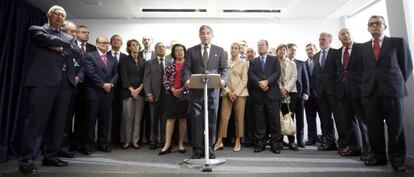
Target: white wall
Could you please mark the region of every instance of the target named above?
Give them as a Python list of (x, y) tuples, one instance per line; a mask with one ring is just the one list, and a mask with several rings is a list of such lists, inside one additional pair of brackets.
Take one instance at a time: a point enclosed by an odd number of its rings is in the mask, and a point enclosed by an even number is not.
[[(236, 42), (243, 39), (247, 41), (249, 46), (256, 48), (256, 42), (261, 39), (268, 39), (270, 47), (276, 48), (277, 44), (291, 42), (295, 43), (299, 46), (297, 58), (305, 59), (306, 55), (305, 50), (305, 45), (310, 42), (318, 44), (319, 33), (323, 31), (332, 33), (335, 36), (340, 26), (340, 20), (314, 21), (294, 21), (272, 20), (232, 19), (179, 19), (158, 19), (154, 20), (146, 19), (116, 20), (93, 20), (69, 19), (80, 25), (84, 25), (88, 26), (91, 32), (90, 37), (90, 42), (94, 44), (95, 40), (98, 35), (105, 35), (109, 37), (114, 34), (120, 34), (124, 42), (123, 51), (125, 47), (127, 39), (136, 38), (139, 42), (145, 34), (152, 36), (155, 42), (162, 42), (168, 46), (172, 40), (177, 40), (188, 47), (190, 47), (199, 43), (198, 30), (201, 25), (206, 24), (212, 27), (214, 31), (213, 43), (229, 50), (231, 42)], [(332, 47), (339, 47), (339, 41), (334, 37)]]

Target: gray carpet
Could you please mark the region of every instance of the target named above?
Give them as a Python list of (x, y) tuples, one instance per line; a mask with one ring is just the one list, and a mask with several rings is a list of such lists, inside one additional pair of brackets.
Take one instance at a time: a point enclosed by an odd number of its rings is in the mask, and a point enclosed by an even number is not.
[[(239, 152), (233, 152), (231, 147), (225, 147), (225, 149), (215, 153), (218, 158), (227, 160), (224, 164), (219, 165), (212, 168), (213, 172), (209, 173), (204, 173), (200, 171), (204, 165), (191, 162), (187, 163), (183, 160), (191, 158), (191, 151), (184, 154), (178, 153), (176, 147), (173, 151), (173, 153), (162, 156), (158, 155), (159, 149), (153, 151), (149, 150), (146, 145), (139, 150), (131, 149), (125, 150), (115, 149), (112, 153), (95, 152), (90, 156), (84, 156), (76, 153), (76, 158), (70, 159), (63, 159), (69, 162), (69, 167), (45, 167), (41, 166), (41, 157), (36, 162), (39, 172), (36, 176), (67, 177), (65, 176), (86, 177), (101, 177), (112, 176), (116, 177), (143, 176), (166, 176), (171, 177), (180, 176), (184, 177), (189, 176), (247, 176), (251, 177), (256, 176), (281, 176), (292, 177), (296, 176), (307, 177), (346, 177), (350, 176), (367, 177), (414, 177), (411, 167), (406, 173), (397, 173), (393, 172), (390, 166), (370, 167), (365, 166), (359, 159), (359, 157), (341, 157), (335, 151), (323, 152), (317, 151), (315, 147), (309, 147), (296, 152), (287, 150), (283, 150), (281, 154), (276, 155), (267, 150), (260, 153), (254, 153), (252, 148), (244, 148)], [(17, 172), (17, 161), (8, 161), (10, 162), (0, 164), (1, 177), (23, 176)]]

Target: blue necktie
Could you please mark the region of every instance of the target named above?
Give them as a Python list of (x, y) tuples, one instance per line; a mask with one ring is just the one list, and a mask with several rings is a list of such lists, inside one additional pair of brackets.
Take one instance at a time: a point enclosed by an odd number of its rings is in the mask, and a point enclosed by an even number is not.
[(322, 50), (321, 66), (323, 69), (326, 61), (326, 51), (324, 50)]
[(265, 69), (265, 61), (263, 56), (260, 56), (261, 62), (262, 71), (266, 70)]

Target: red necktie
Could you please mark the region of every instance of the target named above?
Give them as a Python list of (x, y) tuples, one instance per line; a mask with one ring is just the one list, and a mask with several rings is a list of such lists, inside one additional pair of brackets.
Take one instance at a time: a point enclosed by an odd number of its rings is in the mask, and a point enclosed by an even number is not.
[(373, 51), (375, 60), (378, 61), (379, 57), (380, 50), (380, 46), (379, 39), (377, 38), (374, 39)]
[(106, 55), (102, 55), (101, 57), (104, 64), (107, 69), (107, 59)]
[(349, 61), (349, 51), (348, 53), (349, 48), (347, 47), (346, 47), (344, 52), (343, 55), (343, 66), (344, 70), (348, 70), (347, 69)]

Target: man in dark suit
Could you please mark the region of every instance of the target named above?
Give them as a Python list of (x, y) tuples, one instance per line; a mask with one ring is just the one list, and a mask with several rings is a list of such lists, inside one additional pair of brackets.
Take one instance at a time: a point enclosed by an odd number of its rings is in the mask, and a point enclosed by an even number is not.
[(151, 60), (155, 58), (156, 58), (156, 54), (155, 51), (151, 50), (151, 46), (153, 41), (152, 37), (148, 36), (144, 36), (142, 39), (142, 43), (144, 47), (144, 49), (140, 51), (139, 55), (141, 59), (142, 58), (143, 58), (147, 61)]
[(336, 60), (337, 68), (337, 85), (336, 90), (338, 101), (338, 115), (335, 119), (341, 119), (342, 125), (341, 127), (345, 130), (343, 145), (338, 153), (343, 156), (357, 156), (361, 154), (361, 147), (360, 140), (362, 143), (362, 154), (361, 159), (367, 159), (366, 155), (370, 150), (365, 117), (363, 114), (360, 91), (362, 71), (361, 49), (360, 44), (353, 42), (348, 28), (343, 28), (338, 32), (339, 39), (343, 46), (339, 50)]
[(98, 120), (98, 128), (97, 149), (104, 152), (112, 152), (108, 144), (108, 134), (111, 108), (113, 97), (113, 88), (118, 79), (117, 64), (116, 59), (106, 53), (109, 43), (108, 38), (104, 36), (100, 36), (96, 38), (97, 49), (99, 50), (87, 54), (86, 59), (85, 91), (85, 95), (87, 108), (86, 112), (88, 123), (88, 144), (87, 149), (90, 149), (93, 144), (94, 146), (95, 134), (95, 128), (96, 120)]
[[(314, 66), (314, 70), (313, 74), (315, 74), (317, 83), (316, 87), (317, 93), (319, 97), (320, 114), (321, 126), (323, 138), (323, 142), (318, 146), (318, 150), (337, 150), (337, 146), (335, 140), (335, 133), (333, 119), (332, 114), (336, 115), (336, 62), (335, 57), (338, 50), (330, 48), (330, 46), (332, 39), (332, 35), (324, 32), (320, 34), (319, 40), (319, 44), (321, 49), (322, 50), (313, 56)], [(338, 129), (339, 139), (341, 139), (341, 133)]]
[(157, 148), (162, 146), (165, 142), (165, 135), (166, 115), (163, 114), (163, 110), (162, 105), (165, 93), (165, 88), (163, 84), (163, 78), (166, 65), (172, 62), (172, 60), (165, 57), (165, 47), (163, 43), (159, 42), (155, 46), (156, 54), (156, 58), (146, 62), (144, 74), (144, 88), (146, 96), (146, 100), (149, 102), (150, 112), (150, 145), (149, 149), (154, 150)]
[[(252, 99), (254, 104), (254, 113), (256, 121), (255, 140), (255, 147), (254, 152), (260, 152), (265, 150), (266, 142), (268, 136), (267, 132), (270, 134), (270, 138), (269, 143), (271, 148), (270, 150), (274, 153), (279, 154), (282, 147), (281, 142), (282, 141), (281, 137), (280, 117), (279, 115), (281, 95), (278, 82), (281, 72), (279, 61), (275, 56), (267, 55), (268, 49), (268, 42), (265, 40), (261, 40), (257, 42), (258, 48), (258, 52), (260, 56), (251, 61), (250, 61), (248, 74), (249, 76), (249, 82), (250, 86), (249, 95)], [(265, 130), (268, 126), (268, 131)]]
[(66, 166), (69, 164), (61, 160), (57, 157), (57, 153), (60, 149), (62, 143), (70, 100), (70, 97), (73, 87), (74, 78), (69, 78), (67, 72), (70, 64), (69, 59), (76, 58), (81, 54), (72, 45), (73, 38), (61, 31), (60, 29), (63, 25), (66, 15), (65, 10), (59, 6), (52, 6), (47, 13), (48, 23), (42, 26), (31, 26), (29, 29), (34, 47), (34, 53), (33, 62), (30, 68), (25, 82), (25, 86), (29, 92), (29, 107), (24, 129), (19, 161), (19, 171), (23, 173), (31, 173), (35, 174), (37, 170), (33, 162), (37, 155), (39, 148), (37, 148), (39, 141), (43, 141), (42, 153), (44, 158), (42, 164), (44, 166)]
[[(201, 41), (201, 44), (192, 47), (187, 50), (186, 58), (183, 70), (183, 78), (188, 88), (190, 83), (190, 78), (192, 74), (221, 74), (221, 85), (224, 86), (228, 76), (227, 58), (224, 57), (224, 49), (210, 43), (213, 37), (213, 31), (211, 27), (206, 25), (202, 25), (199, 30), (199, 37)], [(201, 158), (204, 153), (204, 136), (203, 132), (204, 128), (204, 91), (201, 89), (190, 89), (191, 108), (190, 112), (191, 122), (191, 131), (193, 147), (193, 154), (192, 158), (197, 159)], [(209, 144), (210, 158), (216, 158), (212, 151), (212, 146), (215, 141), (217, 118), (217, 114), (219, 94), (220, 89), (209, 89), (208, 92), (209, 134)]]
[(319, 104), (319, 100), (316, 88), (317, 88), (316, 83), (317, 85), (316, 76), (314, 72), (315, 61), (313, 59), (313, 57), (316, 52), (316, 45), (312, 43), (310, 43), (306, 45), (306, 51), (308, 58), (306, 61), (306, 65), (308, 73), (309, 85), (309, 98), (305, 103), (305, 110), (307, 123), (308, 133), (308, 141), (304, 144), (307, 145), (316, 145), (316, 144), (318, 140), (316, 119), (318, 113), (320, 116)]
[[(86, 112), (87, 105), (86, 104), (85, 86), (84, 81), (85, 69), (86, 65), (83, 65), (80, 69), (76, 78), (79, 82), (76, 92), (75, 109), (74, 127), (73, 138), (73, 145), (75, 149), (76, 149), (85, 155), (89, 155), (91, 152), (88, 147), (88, 132)], [(97, 49), (95, 45), (88, 43), (89, 39), (89, 35), (90, 33), (88, 27), (80, 24), (77, 28), (76, 41), (77, 46), (80, 48), (83, 61), (88, 53), (96, 51)]]
[(384, 31), (387, 27), (383, 16), (371, 16), (368, 22), (368, 29), (373, 39), (363, 44), (362, 55), (363, 68), (361, 92), (365, 115), (367, 119), (368, 134), (373, 154), (365, 163), (367, 165), (387, 165), (386, 147), (384, 133), (384, 119), (388, 128), (388, 156), (395, 171), (406, 171), (405, 165), (406, 151), (403, 124), (404, 107), (403, 98), (408, 95), (406, 85), (407, 81), (411, 75), (413, 69), (411, 56), (409, 47), (403, 38), (388, 37), (384, 35)]
[[(119, 80), (114, 85), (113, 91), (114, 93), (114, 97), (112, 105), (111, 129), (111, 143), (116, 146), (120, 145), (120, 131), (122, 116), (122, 98), (121, 94), (122, 88), (121, 83), (121, 79), (117, 79)], [(123, 43), (122, 42), (122, 38), (117, 33), (110, 38), (111, 50), (107, 52), (107, 55), (110, 55), (117, 60), (118, 63), (123, 59), (129, 56), (125, 54), (120, 51), (120, 49)], [(120, 69), (118, 64), (118, 75), (120, 78)]]
[(296, 85), (297, 89), (298, 101), (296, 101), (296, 108), (295, 112), (296, 116), (296, 135), (297, 145), (302, 148), (306, 147), (303, 141), (304, 131), (303, 133), (304, 125), (304, 103), (309, 97), (309, 82), (307, 69), (306, 64), (305, 62), (297, 59), (295, 59), (296, 51), (297, 47), (294, 43), (289, 43), (288, 45), (287, 43), (288, 51), (288, 58), (296, 63), (297, 73), (297, 78)]

